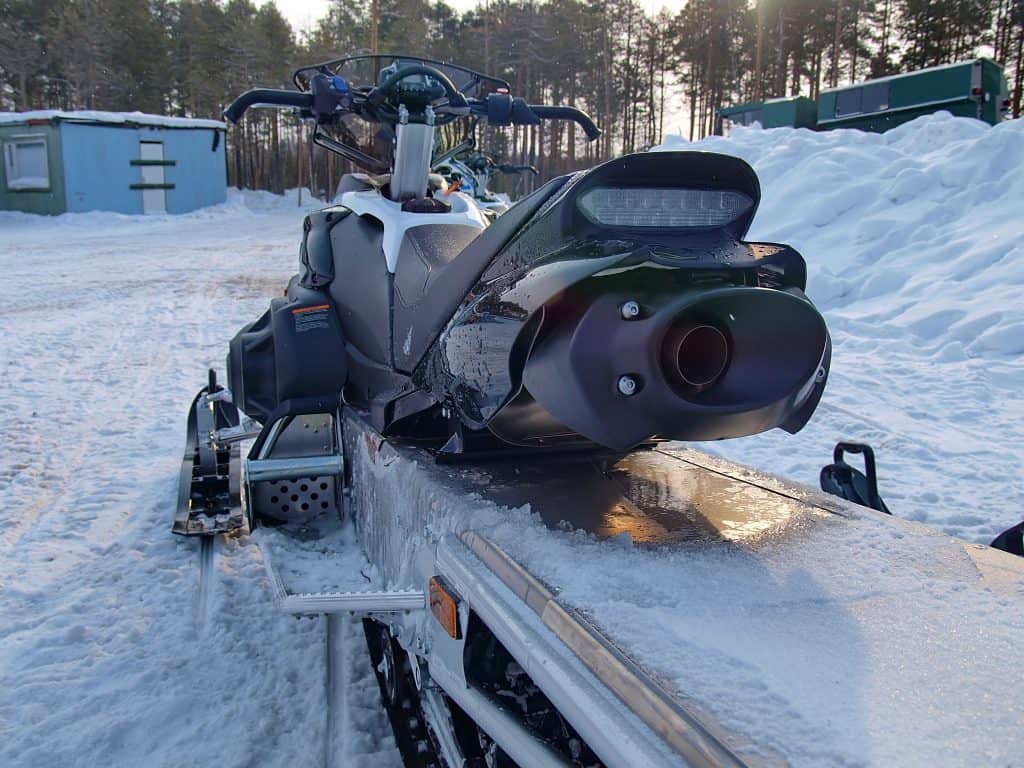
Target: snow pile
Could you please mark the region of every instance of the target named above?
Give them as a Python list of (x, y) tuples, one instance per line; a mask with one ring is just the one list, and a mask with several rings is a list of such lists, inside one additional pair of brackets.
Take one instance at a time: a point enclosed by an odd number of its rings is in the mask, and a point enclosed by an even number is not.
[(823, 311), (834, 340), (832, 372), (822, 404), (809, 425), (796, 437), (777, 431), (752, 438), (702, 446), (742, 462), (813, 485), (835, 442), (844, 439), (872, 443), (880, 465), (880, 489), (894, 514), (932, 524), (952, 534), (985, 543), (1024, 515), (1024, 290), (1024, 120), (993, 126), (940, 112), (879, 135), (849, 130), (817, 133), (804, 129), (735, 129), (729, 138), (713, 137), (693, 145), (672, 136), (659, 150), (700, 149), (738, 155), (752, 164), (761, 179), (763, 200), (748, 238), (793, 244), (808, 262), (808, 294)]
[(0, 112), (0, 124), (9, 123), (22, 123), (30, 120), (61, 121), (132, 125), (140, 125), (176, 128), (209, 128), (226, 130), (227, 124), (222, 121), (207, 119), (167, 116), (144, 113), (138, 111), (128, 112), (114, 112), (91, 110), (64, 111), (60, 110), (34, 110), (22, 112)]

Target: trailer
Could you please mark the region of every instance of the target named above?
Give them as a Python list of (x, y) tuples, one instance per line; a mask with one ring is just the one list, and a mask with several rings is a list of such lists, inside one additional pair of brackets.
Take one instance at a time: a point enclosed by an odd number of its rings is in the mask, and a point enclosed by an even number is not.
[(1003, 69), (998, 63), (986, 58), (978, 58), (874, 79), (821, 91), (816, 100), (800, 96), (739, 104), (719, 110), (715, 133), (722, 135), (730, 126), (759, 124), (763, 128), (786, 127), (803, 127), (815, 130), (851, 128), (873, 132), (883, 132), (921, 116), (947, 110), (955, 116), (974, 118), (995, 125), (1005, 119), (1010, 105), (1007, 82)]
[(822, 91), (818, 100), (818, 126), (823, 129), (852, 128), (876, 132), (883, 132), (920, 116), (942, 110), (950, 112), (955, 116), (976, 118), (994, 125), (1004, 119), (1009, 105), (1007, 82), (1001, 66), (990, 59), (979, 58), (866, 81), (858, 84)]
[[(257, 528), (277, 605), (288, 614), (350, 616), (362, 619), (381, 690), (406, 765), (635, 766), (742, 766), (870, 764), (931, 765), (1013, 764), (1024, 722), (1024, 695), (1011, 668), (1024, 650), (1024, 561), (675, 444), (656, 445), (630, 453), (530, 454), (467, 464), (419, 445), (385, 439), (356, 411), (296, 417), (277, 429), (279, 450), (269, 440), (244, 463), (243, 497), (251, 503), (326, 504), (323, 514), (301, 529)], [(323, 454), (288, 459), (288, 432), (324, 431)]]
[(757, 123), (763, 128), (789, 127), (794, 128), (814, 128), (817, 121), (817, 103), (812, 99), (802, 96), (794, 96), (740, 104), (719, 110), (717, 132), (720, 136), (728, 126), (736, 125), (749, 126)]

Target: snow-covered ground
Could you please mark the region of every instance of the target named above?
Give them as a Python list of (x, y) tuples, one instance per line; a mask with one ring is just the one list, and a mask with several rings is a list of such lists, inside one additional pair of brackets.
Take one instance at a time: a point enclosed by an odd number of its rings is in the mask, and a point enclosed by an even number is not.
[[(325, 688), (325, 621), (283, 617), (272, 606), (259, 550), (246, 536), (218, 543), (206, 583), (200, 584), (200, 542), (170, 535), (188, 404), (210, 364), (222, 369), (226, 342), (240, 325), (258, 316), (294, 270), (302, 212), (294, 202), (252, 193), (232, 196), (228, 204), (183, 216), (148, 218), (101, 213), (40, 217), (0, 212), (0, 602), (0, 765), (12, 768), (123, 766), (397, 766), (385, 716), (376, 709), (376, 685), (365, 657), (361, 630), (343, 626), (342, 663), (335, 662), (336, 691)], [(329, 764), (323, 756), (328, 739), (341, 745)]]
[(931, 524), (951, 534), (984, 543), (1024, 517), (1024, 172), (1024, 119), (995, 126), (939, 112), (879, 135), (848, 130), (818, 133), (803, 129), (736, 129), (729, 138), (713, 137), (693, 146), (678, 140), (665, 142), (664, 149), (698, 148), (738, 155), (752, 164), (762, 180), (763, 199), (749, 238), (790, 243), (808, 260), (808, 295), (824, 312), (834, 343), (831, 375), (822, 403), (809, 425), (796, 437), (777, 431), (749, 439), (703, 446), (725, 456), (812, 485), (838, 439), (868, 442), (876, 449), (881, 493), (895, 515)]
[[(336, 765), (394, 765), (397, 761), (355, 630), (346, 629), (343, 696), (325, 689), (325, 626), (321, 620), (283, 618), (272, 610), (258, 550), (245, 535), (225, 542), (215, 551), (211, 580), (199, 585), (199, 545), (170, 535), (186, 408), (208, 365), (222, 368), (226, 342), (240, 325), (256, 317), (294, 269), (302, 211), (291, 201), (251, 194), (232, 196), (227, 204), (184, 216), (146, 218), (97, 213), (46, 218), (0, 212), (0, 646), (0, 766), (321, 765), (326, 742), (343, 743)], [(751, 237), (792, 243), (809, 261), (809, 294), (824, 310), (835, 344), (829, 389), (812, 423), (798, 436), (773, 434), (711, 447), (728, 456), (813, 485), (837, 438), (871, 441), (881, 464), (881, 488), (894, 512), (981, 543), (1024, 516), (1022, 372), (1024, 345), (1024, 219), (1024, 120), (994, 127), (938, 114), (880, 136), (855, 132), (743, 131), (698, 146), (744, 156), (760, 173), (765, 195)]]

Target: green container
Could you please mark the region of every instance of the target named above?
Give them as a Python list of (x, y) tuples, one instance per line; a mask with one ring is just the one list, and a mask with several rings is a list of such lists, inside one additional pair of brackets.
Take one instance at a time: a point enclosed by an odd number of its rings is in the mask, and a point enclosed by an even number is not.
[(823, 91), (818, 98), (818, 125), (820, 129), (851, 128), (874, 132), (882, 132), (921, 116), (939, 111), (948, 111), (957, 116), (972, 117), (994, 125), (1004, 118), (1007, 102), (1007, 83), (1001, 67), (989, 59), (981, 58), (867, 81), (849, 86)]
[(792, 127), (814, 127), (817, 115), (817, 105), (815, 101), (803, 96), (797, 96), (742, 104), (719, 110), (719, 135), (726, 125), (751, 125), (758, 122), (763, 128)]

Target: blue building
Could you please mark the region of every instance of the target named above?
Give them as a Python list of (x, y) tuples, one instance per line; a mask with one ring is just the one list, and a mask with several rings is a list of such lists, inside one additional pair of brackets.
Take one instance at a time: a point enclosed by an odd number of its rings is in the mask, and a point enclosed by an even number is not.
[(47, 110), (17, 113), (0, 113), (0, 142), (4, 154), (0, 180), (0, 210), (17, 210), (44, 214), (104, 210), (131, 214), (154, 213), (182, 213), (226, 200), (225, 124), (220, 121), (129, 113)]

